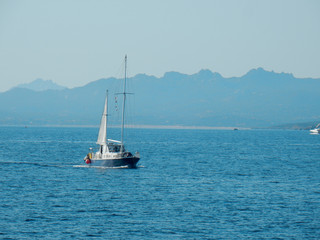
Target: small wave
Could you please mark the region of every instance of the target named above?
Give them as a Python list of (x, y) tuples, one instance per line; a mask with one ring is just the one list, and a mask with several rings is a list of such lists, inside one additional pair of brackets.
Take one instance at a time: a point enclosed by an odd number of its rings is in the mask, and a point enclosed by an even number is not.
[(299, 143), (295, 144), (288, 144), (288, 146), (319, 146), (320, 144), (318, 143)]
[(86, 165), (74, 165), (71, 167), (80, 168), (90, 168), (90, 166)]

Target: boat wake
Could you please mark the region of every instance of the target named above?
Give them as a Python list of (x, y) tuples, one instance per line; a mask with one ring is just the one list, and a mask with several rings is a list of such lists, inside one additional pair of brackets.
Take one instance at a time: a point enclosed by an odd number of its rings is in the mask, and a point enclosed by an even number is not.
[(19, 161), (0, 161), (0, 163), (1, 165), (8, 164), (26, 165), (30, 165), (44, 167), (66, 167), (66, 165), (62, 165), (46, 163), (33, 162)]
[[(30, 165), (42, 167), (52, 167), (63, 168), (67, 167), (82, 168), (89, 168), (106, 169), (129, 169), (129, 167), (128, 165), (124, 166), (114, 167), (94, 166), (86, 165), (62, 165), (46, 163), (31, 162), (21, 161), (0, 161), (0, 165), (8, 165), (6, 164), (15, 165)], [(144, 166), (136, 166), (136, 168), (144, 168)]]

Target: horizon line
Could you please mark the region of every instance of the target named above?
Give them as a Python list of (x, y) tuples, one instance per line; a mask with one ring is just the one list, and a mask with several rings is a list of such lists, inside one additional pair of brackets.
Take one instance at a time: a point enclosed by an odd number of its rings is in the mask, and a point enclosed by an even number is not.
[[(234, 127), (226, 126), (222, 127), (204, 126), (193, 126), (171, 125), (154, 125), (141, 124), (137, 125), (125, 125), (125, 128), (136, 129), (172, 129), (201, 130), (236, 130), (234, 129), (241, 130), (250, 130), (254, 128), (244, 127)], [(35, 124), (37, 125), (29, 124), (11, 124), (13, 125), (5, 124), (0, 124), (0, 127), (16, 127), (29, 128), (36, 127), (54, 127), (69, 128), (67, 127), (74, 128), (99, 128), (99, 125), (79, 125), (57, 124)], [(109, 128), (121, 128), (121, 126), (119, 125), (110, 125)]]

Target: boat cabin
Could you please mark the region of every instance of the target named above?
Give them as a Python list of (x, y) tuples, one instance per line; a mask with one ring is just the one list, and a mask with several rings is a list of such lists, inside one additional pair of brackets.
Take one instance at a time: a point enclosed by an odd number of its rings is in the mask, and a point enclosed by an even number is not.
[[(106, 152), (120, 153), (121, 151), (121, 144), (109, 143), (106, 145), (100, 145), (99, 152), (102, 154)], [(123, 152), (125, 152), (125, 149), (123, 145), (122, 153)]]
[[(108, 143), (108, 146), (109, 152), (120, 152), (121, 150), (121, 144)], [(123, 152), (125, 152), (124, 145), (122, 151)]]

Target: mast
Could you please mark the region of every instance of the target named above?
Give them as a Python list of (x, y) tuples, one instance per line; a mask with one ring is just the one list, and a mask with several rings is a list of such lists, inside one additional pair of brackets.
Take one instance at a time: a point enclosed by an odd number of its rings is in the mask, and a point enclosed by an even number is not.
[(108, 115), (109, 117), (108, 112), (108, 90), (106, 90), (106, 105), (105, 103), (106, 107), (105, 106), (106, 110), (105, 117), (106, 115), (105, 122), (106, 127), (105, 132), (105, 143), (107, 143), (107, 133), (108, 119)]
[(122, 116), (121, 133), (121, 147), (120, 152), (123, 152), (124, 148), (124, 142), (123, 144), (124, 136), (124, 124), (125, 114), (125, 110), (126, 94), (127, 94), (126, 92), (126, 88), (127, 72), (127, 55), (125, 55), (125, 74), (124, 78), (123, 93), (123, 99)]

